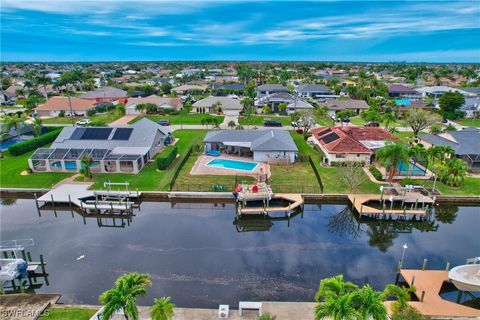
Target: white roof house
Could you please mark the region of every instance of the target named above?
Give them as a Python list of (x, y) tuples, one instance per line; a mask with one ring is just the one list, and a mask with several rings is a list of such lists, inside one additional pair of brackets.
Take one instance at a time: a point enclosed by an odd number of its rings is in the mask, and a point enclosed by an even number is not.
[(243, 108), (239, 100), (234, 98), (221, 96), (210, 96), (200, 100), (196, 102), (192, 105), (193, 112), (200, 113), (216, 113), (217, 111), (215, 105), (220, 104), (221, 111), (226, 115), (238, 115)]

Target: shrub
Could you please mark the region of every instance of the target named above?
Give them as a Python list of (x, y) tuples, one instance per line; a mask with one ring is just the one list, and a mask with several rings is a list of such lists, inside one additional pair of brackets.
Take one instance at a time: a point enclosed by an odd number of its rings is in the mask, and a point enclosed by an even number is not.
[[(100, 106), (102, 107), (97, 107), (96, 110), (96, 112), (101, 113), (103, 113), (107, 111), (107, 108), (104, 106)], [(88, 112), (87, 113), (88, 115)]]
[[(330, 161), (330, 165), (334, 167), (345, 167), (349, 166), (352, 161)], [(353, 161), (357, 164), (361, 166), (365, 166), (365, 162), (363, 161)]]
[(456, 127), (451, 124), (447, 124), (449, 125), (444, 129), (447, 131), (455, 131), (457, 130)]
[(303, 133), (305, 141), (309, 139), (308, 138), (312, 136), (313, 135), (309, 132), (305, 132)]
[(296, 132), (299, 134), (303, 134), (304, 132), (304, 130), (300, 128), (296, 129)]
[(53, 142), (60, 133), (63, 128), (55, 128), (57, 129), (34, 138), (30, 139), (16, 144), (9, 147), (8, 150), (13, 156), (18, 156), (34, 150), (47, 144)]
[(156, 159), (157, 168), (160, 170), (164, 170), (173, 162), (177, 155), (177, 148), (178, 147), (174, 146), (172, 147), (168, 147), (157, 156)]
[(376, 180), (381, 181), (383, 178), (383, 176), (379, 170), (376, 166), (371, 165), (369, 168), (370, 173), (374, 176)]
[(87, 116), (92, 116), (96, 114), (96, 110), (95, 109), (91, 109), (87, 111)]
[(107, 125), (106, 121), (97, 119), (98, 120), (94, 120), (90, 122), (89, 126), (93, 126), (98, 127), (107, 126)]
[(58, 115), (60, 117), (65, 117), (65, 111), (63, 110), (61, 110)]
[(421, 180), (409, 178), (408, 177), (401, 180), (400, 183), (402, 186), (411, 185), (419, 185), (423, 183), (420, 181)]

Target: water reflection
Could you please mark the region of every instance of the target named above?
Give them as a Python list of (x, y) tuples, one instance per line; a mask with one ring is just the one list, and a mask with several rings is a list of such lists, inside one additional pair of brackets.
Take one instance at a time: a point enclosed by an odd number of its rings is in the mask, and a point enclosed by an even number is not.
[(237, 232), (265, 232), (270, 230), (274, 226), (274, 222), (283, 222), (287, 223), (287, 227), (290, 227), (291, 221), (297, 216), (303, 219), (303, 209), (299, 209), (290, 215), (280, 216), (269, 216), (257, 215), (235, 216), (233, 223), (235, 225)]
[(458, 206), (454, 205), (450, 205), (446, 204), (441, 206), (436, 206), (434, 210), (435, 219), (445, 224), (452, 224), (455, 220), (457, 216), (457, 213), (459, 209)]

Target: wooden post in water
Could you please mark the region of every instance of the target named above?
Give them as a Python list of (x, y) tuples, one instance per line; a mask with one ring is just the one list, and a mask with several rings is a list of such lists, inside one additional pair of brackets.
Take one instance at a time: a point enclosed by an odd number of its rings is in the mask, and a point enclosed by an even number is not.
[(425, 297), (426, 292), (423, 290), (422, 291), (420, 301), (423, 302)]
[(444, 270), (449, 271), (450, 267), (450, 262), (448, 261), (447, 260), (446, 269)]
[(415, 282), (415, 276), (412, 276), (412, 279), (411, 286), (414, 286)]
[(45, 266), (44, 257), (43, 259), (43, 254), (40, 254), (40, 264), (42, 271), (43, 274), (46, 274)]
[(28, 252), (27, 253), (28, 262), (32, 262), (31, 254), (32, 253)]
[(39, 216), (40, 217), (41, 217), (41, 213), (39, 207), (37, 196), (36, 192), (35, 194), (34, 192), (34, 197), (37, 210), (37, 212)]
[(424, 259), (423, 262), (422, 267), (422, 271), (425, 271), (427, 263), (427, 259)]

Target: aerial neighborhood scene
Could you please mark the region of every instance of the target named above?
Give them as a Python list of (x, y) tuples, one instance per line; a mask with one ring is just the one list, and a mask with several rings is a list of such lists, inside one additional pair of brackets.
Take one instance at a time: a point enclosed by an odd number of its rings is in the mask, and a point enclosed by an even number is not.
[(480, 3), (476, 1), (425, 2), (421, 1), (197, 1), (1, 0), (0, 85), (0, 313), (2, 319), (152, 320), (219, 319), (365, 320), (480, 319)]

